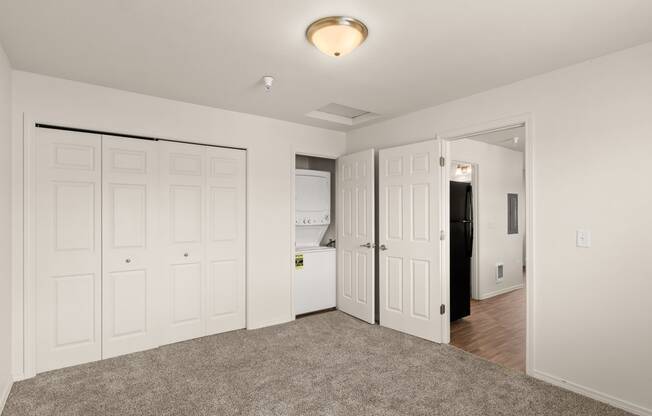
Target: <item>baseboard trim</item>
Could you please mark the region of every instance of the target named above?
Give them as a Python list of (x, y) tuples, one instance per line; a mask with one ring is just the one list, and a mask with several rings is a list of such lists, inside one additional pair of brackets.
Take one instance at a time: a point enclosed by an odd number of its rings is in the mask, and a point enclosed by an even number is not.
[(13, 385), (13, 381), (10, 379), (8, 379), (4, 391), (2, 391), (0, 398), (0, 413), (1, 415), (3, 411), (10, 393), (11, 389)]
[(246, 329), (249, 330), (259, 329), (263, 328), (282, 324), (290, 322), (294, 320), (295, 319), (281, 318), (277, 318), (279, 319), (275, 319), (256, 323), (250, 326), (247, 326)]
[(524, 284), (523, 283), (508, 287), (481, 295), (478, 300), (484, 300), (503, 294), (519, 289), (523, 288)]
[(652, 416), (652, 409), (646, 408), (635, 404), (592, 389), (551, 375), (546, 373), (535, 370), (533, 370), (531, 376), (538, 379), (562, 388), (596, 400), (637, 415), (642, 416)]
[(27, 379), (27, 377), (25, 377), (24, 373), (17, 373), (13, 375), (13, 382), (18, 382)]

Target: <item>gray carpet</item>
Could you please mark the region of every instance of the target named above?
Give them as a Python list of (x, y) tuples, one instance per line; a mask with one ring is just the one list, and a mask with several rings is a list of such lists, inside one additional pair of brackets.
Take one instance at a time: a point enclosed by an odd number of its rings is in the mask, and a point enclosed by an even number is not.
[(251, 331), (238, 331), (175, 344), (144, 352), (46, 373), (14, 385), (2, 416), (27, 415), (452, 415), (591, 415), (623, 415), (627, 413), (503, 368), (450, 346), (436, 344), (380, 327), (366, 324), (339, 312), (329, 312), (282, 325)]

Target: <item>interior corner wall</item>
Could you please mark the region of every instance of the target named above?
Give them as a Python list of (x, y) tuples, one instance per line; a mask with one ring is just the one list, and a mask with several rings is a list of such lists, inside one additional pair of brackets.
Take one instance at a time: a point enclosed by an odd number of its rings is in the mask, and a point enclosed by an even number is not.
[[(386, 147), (432, 139), (435, 135), (525, 114), (531, 116), (532, 147), (534, 259), (528, 258), (528, 270), (534, 277), (531, 325), (532, 354), (530, 371), (534, 375), (641, 414), (652, 414), (652, 330), (652, 303), (648, 300), (652, 289), (652, 241), (650, 237), (652, 204), (650, 165), (652, 152), (652, 42), (472, 96), (354, 130), (347, 134), (347, 152)], [(578, 228), (592, 231), (592, 248), (576, 248), (575, 232)]]
[(11, 335), (12, 331), (12, 284), (12, 272), (11, 268), (12, 262), (12, 216), (11, 212), (12, 198), (12, 159), (11, 118), (12, 72), (7, 56), (0, 44), (0, 230), (4, 230), (0, 234), (0, 414), (3, 407), (13, 380)]
[[(13, 142), (22, 148), (23, 116), (37, 122), (119, 133), (180, 140), (208, 144), (247, 148), (247, 188), (248, 200), (247, 246), (248, 282), (247, 327), (251, 329), (287, 322), (293, 319), (291, 290), (294, 250), (291, 232), (294, 226), (294, 214), (291, 210), (291, 187), (295, 153), (316, 154), (336, 158), (345, 152), (345, 133), (252, 115), (185, 103), (19, 71), (13, 71)], [(22, 199), (22, 153), (18, 153), (14, 181), (18, 200)]]
[[(524, 162), (524, 153), (474, 140), (462, 139), (450, 143), (450, 161), (461, 161), (476, 164), (478, 183), (473, 192), (477, 193), (478, 206), (474, 207), (474, 218), (478, 241), (478, 252), (479, 260), (478, 299), (486, 299), (523, 286), (523, 247), (525, 224), (525, 201), (524, 194), (525, 186), (523, 174)], [(518, 234), (507, 234), (507, 193), (518, 193)], [(496, 280), (496, 266), (499, 262), (504, 265), (503, 279)]]

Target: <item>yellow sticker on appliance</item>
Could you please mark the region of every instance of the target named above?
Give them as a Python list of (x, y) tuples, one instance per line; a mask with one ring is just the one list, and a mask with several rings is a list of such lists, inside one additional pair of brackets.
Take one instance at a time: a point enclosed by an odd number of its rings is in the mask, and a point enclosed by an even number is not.
[(297, 253), (295, 256), (295, 268), (296, 270), (300, 270), (304, 268), (304, 255), (301, 253)]

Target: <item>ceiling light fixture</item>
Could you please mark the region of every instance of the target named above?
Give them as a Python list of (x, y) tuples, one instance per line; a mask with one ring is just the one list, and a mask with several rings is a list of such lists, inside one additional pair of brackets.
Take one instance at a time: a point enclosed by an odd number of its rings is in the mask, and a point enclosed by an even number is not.
[(366, 40), (368, 34), (368, 30), (365, 24), (355, 18), (342, 16), (332, 16), (320, 19), (312, 23), (306, 30), (306, 36), (309, 41), (322, 52), (330, 56), (341, 57), (348, 54)]

